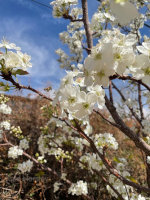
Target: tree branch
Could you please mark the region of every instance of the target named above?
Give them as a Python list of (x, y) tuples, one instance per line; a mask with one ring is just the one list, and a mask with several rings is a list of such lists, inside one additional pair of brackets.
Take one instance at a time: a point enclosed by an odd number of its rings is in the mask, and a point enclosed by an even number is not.
[(99, 111), (95, 110), (94, 111), (94, 112), (101, 116), (102, 120), (103, 119), (111, 125), (118, 128), (120, 127), (115, 123), (112, 122), (104, 117)]
[[(138, 116), (134, 111), (132, 107), (131, 109), (131, 107), (127, 105), (127, 106), (132, 114), (135, 118), (140, 124), (140, 126), (141, 124), (142, 126), (141, 121)], [(113, 82), (112, 84), (114, 88), (119, 94), (124, 102), (126, 102), (126, 99), (122, 93), (116, 86)]]
[(112, 86), (112, 81), (110, 79), (109, 84), (109, 94), (111, 103), (113, 104), (113, 99)]
[(67, 14), (64, 14), (63, 17), (64, 19), (68, 19), (72, 22), (83, 22), (83, 19), (74, 19), (71, 15)]
[(83, 21), (86, 34), (87, 41), (87, 45), (89, 50), (88, 49), (88, 54), (92, 53), (91, 52), (92, 46), (93, 48), (93, 43), (92, 34), (89, 26), (88, 11), (88, 7), (87, 0), (82, 0), (82, 4), (83, 16)]
[(127, 126), (126, 125), (120, 117), (117, 112), (115, 107), (112, 104), (107, 97), (106, 95), (105, 97), (105, 104), (106, 106), (113, 118), (116, 123), (117, 124), (118, 124), (120, 130), (133, 141), (138, 148), (142, 150), (148, 155), (150, 155), (150, 147), (143, 139), (139, 137)]
[(33, 92), (46, 99), (50, 101), (52, 101), (52, 99), (51, 98), (46, 96), (46, 95), (43, 94), (39, 91), (35, 89), (30, 86), (27, 86), (21, 85), (14, 80), (11, 74), (11, 73), (6, 74), (2, 73), (1, 75), (3, 79), (5, 79), (7, 81), (11, 82), (17, 89), (21, 90), (22, 89), (29, 90)]
[(138, 83), (142, 85), (148, 90), (150, 91), (150, 87), (144, 83), (143, 84), (142, 80), (138, 80), (130, 76), (126, 76), (112, 75), (114, 76), (110, 76), (110, 80), (118, 79), (123, 80), (130, 80), (134, 82)]
[(140, 112), (141, 118), (141, 122), (144, 118), (143, 107), (142, 103), (141, 90), (141, 86), (138, 82), (138, 99)]
[(140, 192), (142, 191), (148, 194), (150, 194), (150, 188), (147, 188), (142, 186), (138, 184), (128, 180), (120, 175), (118, 171), (113, 167), (110, 161), (106, 159), (104, 154), (100, 153), (97, 149), (94, 143), (91, 139), (91, 138), (88, 137), (80, 127), (80, 126), (76, 120), (75, 119), (76, 125), (77, 128), (76, 128), (72, 125), (70, 124), (64, 119), (59, 118), (59, 120), (60, 120), (66, 123), (67, 127), (68, 126), (79, 133), (81, 137), (82, 137), (88, 141), (90, 145), (92, 150), (93, 150), (93, 152), (97, 154), (103, 162), (103, 163), (109, 172), (115, 176), (125, 184), (130, 186), (136, 189)]

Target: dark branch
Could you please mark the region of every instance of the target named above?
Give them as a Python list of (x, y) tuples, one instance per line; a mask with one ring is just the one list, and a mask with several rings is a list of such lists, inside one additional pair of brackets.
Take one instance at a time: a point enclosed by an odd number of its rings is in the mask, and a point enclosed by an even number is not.
[(29, 90), (33, 92), (46, 99), (52, 101), (52, 99), (51, 98), (46, 96), (46, 95), (43, 94), (39, 91), (35, 89), (30, 86), (27, 86), (21, 85), (14, 80), (11, 74), (11, 73), (6, 74), (2, 73), (1, 75), (3, 79), (5, 79), (7, 81), (11, 82), (17, 89), (21, 90), (22, 89)]
[(93, 43), (92, 34), (89, 26), (88, 11), (88, 7), (87, 0), (82, 0), (82, 4), (83, 16), (83, 21), (86, 34), (87, 42), (88, 49), (90, 49), (88, 52), (89, 55), (91, 52), (92, 46), (93, 48)]
[(138, 148), (142, 150), (148, 155), (150, 155), (150, 147), (143, 139), (139, 137), (127, 126), (126, 125), (120, 117), (117, 112), (115, 107), (112, 104), (107, 97), (106, 95), (105, 98), (105, 104), (107, 108), (112, 116), (115, 122), (119, 127), (120, 130), (133, 141)]
[(123, 80), (130, 80), (134, 82), (138, 83), (142, 85), (148, 90), (150, 91), (150, 87), (146, 84), (141, 81), (143, 80), (138, 80), (130, 76), (126, 76), (112, 75), (114, 76), (110, 76), (110, 80), (118, 79)]

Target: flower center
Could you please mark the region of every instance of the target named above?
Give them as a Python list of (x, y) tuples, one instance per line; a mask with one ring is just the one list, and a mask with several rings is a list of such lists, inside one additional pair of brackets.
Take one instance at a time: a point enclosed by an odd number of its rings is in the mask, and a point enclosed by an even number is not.
[(83, 103), (83, 107), (84, 109), (88, 109), (89, 108), (89, 104), (87, 103)]
[(120, 60), (121, 59), (121, 55), (119, 53), (115, 53), (114, 56), (115, 61), (116, 60)]
[(68, 102), (71, 104), (75, 103), (75, 98), (73, 97), (69, 97)]
[(145, 75), (149, 75), (150, 77), (150, 67), (146, 67), (148, 68), (144, 69)]
[(101, 60), (102, 58), (102, 54), (101, 53), (97, 53), (94, 58), (97, 60)]
[(100, 79), (104, 78), (102, 77), (105, 76), (104, 70), (101, 70), (101, 71), (97, 73), (97, 75)]

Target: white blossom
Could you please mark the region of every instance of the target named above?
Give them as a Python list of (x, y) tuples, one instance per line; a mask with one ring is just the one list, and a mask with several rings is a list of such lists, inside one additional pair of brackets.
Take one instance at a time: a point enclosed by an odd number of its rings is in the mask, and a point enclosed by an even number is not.
[(33, 162), (29, 160), (28, 161), (18, 164), (18, 168), (21, 172), (21, 173), (25, 174), (23, 173), (30, 172), (33, 166)]
[(10, 147), (8, 153), (8, 157), (10, 158), (14, 158), (12, 159), (19, 158), (17, 157), (23, 154), (23, 150), (21, 149), (17, 146), (12, 146), (14, 147)]
[(5, 105), (7, 104), (4, 103), (0, 104), (0, 112), (4, 114), (11, 114), (12, 110), (10, 107), (11, 106)]
[(134, 19), (139, 16), (139, 14), (136, 8), (133, 4), (128, 1), (124, 1), (123, 3), (116, 2), (116, 0), (110, 0), (110, 8), (112, 12), (115, 16), (116, 17), (118, 22), (122, 25), (126, 25), (132, 21)]
[(77, 195), (78, 196), (84, 194), (84, 195), (88, 194), (88, 192), (87, 183), (82, 181), (81, 179), (80, 181), (79, 181), (76, 183), (72, 183), (72, 184), (69, 189), (68, 192), (68, 194)]
[(25, 139), (24, 139), (20, 141), (19, 148), (24, 149), (25, 150), (29, 148), (29, 142)]
[(0, 44), (0, 48), (12, 49), (17, 50), (21, 50), (21, 48), (16, 46), (14, 43), (8, 43), (10, 42), (5, 39), (3, 39)]
[(4, 129), (5, 130), (10, 130), (10, 126), (11, 128), (10, 122), (6, 121), (4, 121), (0, 123), (0, 127)]
[(53, 186), (54, 186), (54, 190), (53, 190), (55, 194), (57, 192), (62, 184), (59, 182), (55, 182)]
[(150, 56), (150, 42), (144, 42), (143, 41), (142, 46), (137, 46), (138, 51), (143, 54), (147, 56)]

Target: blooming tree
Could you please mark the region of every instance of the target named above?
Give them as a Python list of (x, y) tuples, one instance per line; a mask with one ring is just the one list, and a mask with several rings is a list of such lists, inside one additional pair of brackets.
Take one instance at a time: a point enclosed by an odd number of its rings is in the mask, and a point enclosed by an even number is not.
[[(56, 18), (63, 18), (70, 22), (67, 27), (67, 31), (60, 33), (60, 38), (63, 44), (67, 45), (69, 49), (68, 55), (63, 49), (56, 50), (60, 67), (66, 69), (66, 75), (61, 81), (60, 87), (55, 93), (54, 100), (31, 87), (19, 84), (16, 79), (18, 75), (24, 75), (28, 74), (27, 69), (31, 67), (30, 56), (21, 52), (20, 48), (4, 39), (0, 45), (1, 50), (0, 57), (0, 67), (1, 76), (4, 80), (0, 85), (3, 90), (7, 91), (14, 87), (20, 90), (25, 89), (34, 92), (50, 101), (50, 105), (46, 105), (42, 107), (43, 112), (47, 113), (50, 119), (46, 126), (42, 128), (40, 136), (38, 140), (39, 151), (35, 158), (25, 152), (29, 147), (29, 139), (23, 136), (20, 128), (12, 126), (8, 121), (1, 122), (1, 145), (10, 146), (8, 153), (8, 157), (15, 159), (19, 156), (25, 156), (29, 160), (18, 164), (18, 169), (23, 173), (28, 172), (32, 169), (33, 165), (39, 164), (44, 169), (52, 173), (56, 178), (54, 185), (54, 194), (63, 188), (70, 194), (78, 196), (82, 195), (85, 199), (94, 199), (93, 194), (97, 191), (102, 179), (105, 183), (106, 188), (112, 197), (116, 199), (133, 200), (148, 200), (150, 195), (150, 119), (146, 111), (150, 108), (150, 38), (142, 33), (141, 29), (150, 28), (150, 6), (148, 1), (136, 0), (101, 0), (97, 10), (89, 21), (88, 10), (88, 0), (82, 0), (56, 0), (51, 3), (53, 10), (53, 16)], [(126, 158), (118, 158), (114, 159), (108, 158), (108, 154), (109, 149), (115, 152), (119, 147), (117, 141), (111, 133), (94, 133), (88, 117), (93, 113), (99, 116), (108, 123), (120, 130), (125, 136), (129, 138), (142, 153), (146, 170), (146, 180), (141, 184), (131, 176), (128, 166), (128, 162)], [(61, 163), (64, 159), (67, 163), (76, 163), (78, 169), (87, 171), (88, 176), (76, 177), (76, 181), (69, 179), (69, 176), (65, 170), (61, 168), (61, 175), (58, 174), (46, 164), (46, 156), (54, 156), (57, 161)], [(0, 102), (0, 111), (7, 115), (11, 113), (11, 108), (6, 104), (7, 98), (1, 95)], [(8, 133), (20, 139), (19, 145), (14, 145), (8, 138)], [(61, 129), (66, 134), (61, 135), (54, 131), (50, 132), (48, 127), (54, 125), (56, 129)], [(131, 128), (124, 122), (128, 119), (132, 120), (133, 124)], [(104, 110), (109, 112), (109, 116), (104, 115)], [(66, 145), (69, 150), (66, 150)]]

